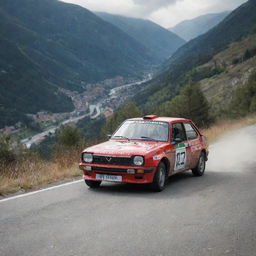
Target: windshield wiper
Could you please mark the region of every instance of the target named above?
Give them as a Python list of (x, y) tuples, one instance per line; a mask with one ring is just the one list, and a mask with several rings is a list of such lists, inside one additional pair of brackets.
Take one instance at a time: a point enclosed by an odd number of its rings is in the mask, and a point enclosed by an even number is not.
[(142, 139), (146, 139), (154, 141), (158, 141), (156, 139), (145, 136), (141, 136), (140, 138)]
[(113, 138), (117, 138), (126, 139), (129, 141), (131, 140), (127, 137), (123, 136), (113, 136)]

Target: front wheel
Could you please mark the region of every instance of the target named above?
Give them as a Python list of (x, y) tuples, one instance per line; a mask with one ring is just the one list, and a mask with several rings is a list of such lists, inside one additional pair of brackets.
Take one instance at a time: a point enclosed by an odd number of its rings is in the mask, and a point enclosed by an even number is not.
[(202, 176), (204, 174), (205, 170), (206, 163), (205, 154), (202, 152), (199, 159), (196, 167), (192, 169), (192, 172), (194, 176)]
[(90, 187), (91, 188), (98, 188), (100, 186), (101, 182), (101, 181), (86, 180), (85, 181), (86, 185)]
[(165, 188), (166, 176), (166, 167), (164, 163), (162, 161), (157, 168), (157, 170), (154, 177), (153, 183), (151, 185), (153, 190), (157, 192), (161, 192)]

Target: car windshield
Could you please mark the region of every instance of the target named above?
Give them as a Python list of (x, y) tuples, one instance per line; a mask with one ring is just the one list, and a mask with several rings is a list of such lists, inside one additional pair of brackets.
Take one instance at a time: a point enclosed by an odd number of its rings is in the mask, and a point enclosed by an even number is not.
[(168, 141), (168, 123), (164, 122), (152, 121), (143, 121), (137, 120), (139, 121), (127, 121), (122, 124), (117, 131), (113, 134), (111, 138), (114, 139), (119, 139), (138, 140), (144, 140), (161, 141), (165, 142)]

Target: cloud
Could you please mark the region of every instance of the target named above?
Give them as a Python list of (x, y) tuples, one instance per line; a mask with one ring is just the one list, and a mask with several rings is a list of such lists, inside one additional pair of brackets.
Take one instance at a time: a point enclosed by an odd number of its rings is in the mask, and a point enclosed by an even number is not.
[(133, 3), (138, 6), (143, 7), (147, 7), (152, 9), (153, 10), (157, 10), (162, 8), (165, 7), (176, 4), (178, 2), (183, 0), (133, 0)]
[(225, 11), (230, 10), (230, 11), (236, 8), (243, 3), (248, 0), (206, 0), (208, 1), (202, 0), (184, 0), (182, 1), (176, 1), (176, 3), (163, 8), (151, 13), (148, 18), (149, 19), (167, 28), (172, 27), (178, 23), (185, 20), (192, 19), (204, 14), (213, 13), (217, 13)]
[(105, 12), (116, 14), (124, 15), (129, 16), (133, 16), (131, 17), (138, 15), (133, 13), (133, 9), (134, 5), (133, 0), (59, 0), (61, 1), (70, 3), (77, 4), (88, 9), (92, 11), (96, 11)]
[(174, 5), (178, 2), (181, 2), (185, 0), (107, 0), (109, 1), (103, 0), (61, 0), (67, 2), (78, 4), (91, 10), (96, 11), (100, 11), (107, 12), (115, 14), (119, 14), (134, 17), (144, 18), (146, 19), (153, 13), (163, 8), (167, 8), (169, 6)]
[(145, 15), (149, 15), (159, 10), (160, 9), (165, 8), (171, 5), (175, 5), (178, 2), (184, 0), (132, 0), (134, 4), (134, 10)]
[(127, 16), (140, 18), (147, 19), (151, 20), (165, 27), (171, 27), (184, 20), (191, 19), (204, 14), (211, 13), (215, 13), (234, 9), (247, 0), (177, 0), (61, 0), (63, 1), (78, 4), (92, 11), (98, 11), (105, 12)]

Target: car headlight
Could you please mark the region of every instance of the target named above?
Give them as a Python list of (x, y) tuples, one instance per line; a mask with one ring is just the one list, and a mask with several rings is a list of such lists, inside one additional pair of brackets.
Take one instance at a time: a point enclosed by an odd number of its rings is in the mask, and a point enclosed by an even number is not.
[(83, 156), (83, 161), (87, 163), (92, 163), (93, 159), (93, 155), (90, 153), (84, 153)]
[(141, 156), (134, 156), (133, 161), (134, 165), (138, 166), (142, 166), (144, 163), (144, 158)]

